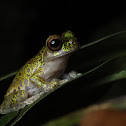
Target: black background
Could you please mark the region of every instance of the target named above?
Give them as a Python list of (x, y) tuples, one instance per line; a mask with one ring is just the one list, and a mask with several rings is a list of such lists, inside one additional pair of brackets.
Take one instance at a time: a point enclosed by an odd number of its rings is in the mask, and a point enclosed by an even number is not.
[[(65, 0), (59, 1), (61, 0), (32, 1), (14, 0), (16, 1), (1, 1), (0, 8), (1, 19), (0, 28), (1, 32), (0, 37), (0, 52), (1, 56), (0, 71), (1, 69), (0, 75), (5, 75), (3, 74), (9, 73), (20, 68), (25, 62), (36, 54), (40, 48), (44, 45), (46, 39), (49, 35), (56, 34), (60, 34), (66, 30), (70, 30), (74, 32), (81, 46), (91, 41), (91, 37), (100, 29), (110, 22), (118, 19), (123, 16), (125, 16), (126, 12), (125, 2), (120, 1), (116, 1), (112, 2), (103, 0), (104, 1), (90, 1), (92, 0), (85, 1), (79, 0), (75, 1)], [(81, 107), (85, 104), (77, 97), (83, 97), (81, 93), (80, 88), (76, 86), (65, 87), (60, 89), (51, 95), (43, 100), (42, 106), (39, 105), (38, 104), (29, 111), (17, 125), (27, 125), (31, 123), (35, 125), (39, 125), (39, 124), (56, 117), (59, 115), (64, 115), (65, 111), (67, 113), (81, 106)], [(95, 100), (97, 98), (92, 98), (92, 95), (89, 95), (89, 99)], [(78, 102), (82, 105), (77, 105)], [(42, 107), (41, 110), (40, 112), (40, 107)], [(92, 90), (92, 94), (94, 93)]]

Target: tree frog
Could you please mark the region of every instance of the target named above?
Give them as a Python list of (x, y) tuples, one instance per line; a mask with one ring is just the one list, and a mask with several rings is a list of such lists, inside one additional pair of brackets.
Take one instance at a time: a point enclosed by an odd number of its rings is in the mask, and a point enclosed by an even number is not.
[(63, 75), (64, 72), (67, 65), (68, 59), (71, 53), (77, 49), (78, 49), (78, 47), (77, 40), (72, 32), (68, 30), (69, 31), (64, 32), (61, 36), (56, 35), (52, 35), (47, 38), (46, 43), (38, 53), (37, 55), (36, 55), (31, 59), (21, 68), (20, 69), (13, 80), (4, 97), (4, 101), (2, 103), (0, 107), (0, 114), (6, 114), (13, 111), (17, 111), (22, 108), (23, 108), (27, 105), (31, 104), (35, 101), (42, 95), (46, 92), (48, 92), (55, 88), (57, 86), (63, 83), (65, 79), (63, 80), (60, 79), (61, 75)]

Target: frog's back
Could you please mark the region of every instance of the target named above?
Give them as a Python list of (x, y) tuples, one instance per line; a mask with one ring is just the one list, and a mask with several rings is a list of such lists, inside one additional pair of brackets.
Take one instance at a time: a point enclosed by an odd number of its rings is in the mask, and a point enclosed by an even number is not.
[(21, 68), (16, 75), (7, 91), (5, 95), (6, 96), (7, 96), (13, 92), (20, 90), (26, 90), (26, 88), (24, 87), (29, 86), (29, 82), (30, 78), (35, 71), (41, 66), (42, 62), (41, 56), (38, 52), (38, 54), (27, 62), (26, 63), (22, 68), (21, 66)]

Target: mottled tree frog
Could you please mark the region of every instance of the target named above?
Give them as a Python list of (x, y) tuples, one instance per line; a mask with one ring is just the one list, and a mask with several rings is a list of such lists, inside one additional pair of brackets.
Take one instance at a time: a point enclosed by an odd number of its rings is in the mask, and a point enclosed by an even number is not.
[(1, 114), (5, 114), (10, 112), (19, 110), (27, 105), (31, 104), (46, 92), (48, 92), (57, 86), (63, 83), (64, 81), (69, 79), (60, 80), (61, 74), (62, 76), (64, 72), (67, 65), (68, 59), (71, 53), (72, 52), (79, 48), (78, 47), (77, 41), (74, 35), (71, 31), (67, 31), (62, 34), (62, 36), (54, 35), (49, 36), (44, 47), (39, 51), (37, 55), (36, 55), (25, 64), (18, 72), (13, 80), (4, 97), (4, 101), (2, 103), (0, 107), (0, 112)]

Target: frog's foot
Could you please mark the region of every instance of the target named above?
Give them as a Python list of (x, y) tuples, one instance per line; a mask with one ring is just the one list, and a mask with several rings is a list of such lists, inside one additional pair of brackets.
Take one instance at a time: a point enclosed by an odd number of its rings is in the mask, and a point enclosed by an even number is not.
[(10, 103), (10, 106), (2, 106), (1, 104), (0, 110), (0, 114), (6, 114), (14, 111), (18, 111), (18, 110), (23, 108), (27, 105), (22, 102), (18, 102), (12, 105), (14, 106), (12, 108)]
[(52, 90), (60, 84), (60, 79), (55, 78), (53, 79), (49, 82), (48, 82), (42, 86), (44, 92), (48, 92)]
[(0, 114), (6, 114), (14, 111), (18, 111), (18, 110), (23, 108), (27, 105), (22, 102), (18, 102), (18, 104), (14, 107), (13, 108), (9, 107), (4, 107), (0, 108)]
[(36, 100), (40, 98), (40, 95), (41, 97), (44, 93), (45, 92), (40, 92), (36, 94), (35, 95), (30, 97), (26, 100), (23, 102), (23, 103), (27, 105), (31, 104), (36, 101)]
[(60, 79), (60, 84), (58, 85), (61, 85), (69, 81), (69, 79), (62, 79), (61, 81)]
[(20, 109), (25, 107), (27, 105), (22, 102), (28, 98), (28, 94), (27, 91), (23, 90), (19, 90), (21, 91), (17, 91), (12, 93), (4, 98), (4, 100), (0, 107), (0, 112), (1, 114), (5, 114), (13, 111), (18, 111)]
[(60, 78), (63, 80), (60, 80), (60, 84), (61, 86), (64, 82), (65, 83), (74, 78), (76, 78), (76, 77), (81, 75), (82, 74), (75, 71), (70, 71), (72, 72), (66, 73)]
[(75, 78), (81, 75), (82, 75), (82, 74), (75, 71), (71, 71), (69, 74), (69, 75), (71, 78)]

